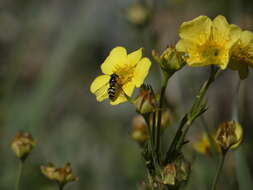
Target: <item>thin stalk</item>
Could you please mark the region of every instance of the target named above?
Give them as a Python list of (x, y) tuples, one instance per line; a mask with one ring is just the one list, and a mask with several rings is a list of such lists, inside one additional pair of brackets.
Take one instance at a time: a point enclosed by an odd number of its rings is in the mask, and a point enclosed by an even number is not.
[(226, 155), (226, 151), (225, 153), (222, 153), (221, 158), (219, 163), (218, 168), (216, 172), (216, 174), (212, 184), (212, 189), (210, 190), (215, 190), (217, 185), (218, 180), (222, 170), (224, 163)]
[(164, 75), (164, 78), (161, 89), (159, 102), (158, 113), (157, 129), (156, 136), (156, 153), (158, 160), (159, 163), (160, 142), (161, 144), (160, 140), (161, 141), (160, 139), (161, 135), (161, 121), (162, 111), (164, 99), (165, 93), (167, 86), (168, 80), (170, 76), (168, 75)]
[(155, 139), (156, 131), (156, 112), (153, 112), (152, 115), (152, 134), (151, 139), (152, 137), (153, 147), (154, 147), (155, 140), (156, 138)]
[(59, 190), (63, 190), (64, 186), (64, 184), (62, 184), (58, 183)]
[(153, 131), (152, 132), (149, 120), (149, 115), (142, 115), (146, 123), (148, 129), (149, 137), (150, 137), (148, 142), (149, 144), (147, 145), (149, 145), (152, 156), (152, 161), (155, 167), (157, 168), (158, 166), (157, 162), (157, 158), (155, 154), (154, 147), (154, 143), (152, 139)]
[(181, 149), (181, 148), (184, 143), (185, 137), (190, 127), (194, 120), (206, 111), (206, 108), (204, 107), (203, 100), (206, 93), (211, 84), (214, 82), (219, 72), (220, 71), (212, 66), (211, 65), (211, 69), (209, 77), (202, 85), (198, 93), (190, 110), (183, 118), (181, 121), (178, 129), (166, 154), (165, 161), (164, 160), (165, 163), (172, 160), (169, 159), (174, 159), (175, 155), (174, 155), (177, 150)]
[(15, 190), (19, 190), (21, 177), (22, 176), (23, 166), (24, 162), (23, 161), (19, 161), (19, 166), (18, 173), (17, 177)]

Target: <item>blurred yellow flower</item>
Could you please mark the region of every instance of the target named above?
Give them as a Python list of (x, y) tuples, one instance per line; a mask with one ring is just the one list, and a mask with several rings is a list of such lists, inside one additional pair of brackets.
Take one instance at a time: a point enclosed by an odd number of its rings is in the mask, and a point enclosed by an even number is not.
[[(216, 150), (218, 152), (220, 151), (218, 146), (217, 145), (215, 141), (215, 137), (211, 136), (209, 137), (207, 133), (203, 133), (201, 139), (193, 144), (193, 148), (198, 152), (202, 154), (211, 154), (212, 147), (212, 145), (214, 149), (212, 150)], [(213, 139), (210, 139), (211, 138)]]
[(234, 70), (238, 70), (240, 78), (243, 79), (247, 78), (249, 71), (249, 66), (253, 67), (253, 33), (249, 31), (241, 31), (239, 41), (232, 47), (231, 54), (231, 58), (230, 62), (229, 67), (230, 68)]
[(132, 139), (139, 143), (141, 146), (145, 144), (145, 142), (149, 139), (148, 128), (144, 119), (141, 115), (140, 115), (133, 117), (132, 126), (132, 130), (131, 135)]
[(148, 58), (144, 57), (142, 59), (142, 48), (139, 49), (129, 54), (127, 54), (125, 47), (116, 47), (112, 49), (109, 55), (106, 59), (101, 66), (101, 68), (103, 75), (98, 76), (92, 83), (90, 87), (91, 92), (96, 95), (97, 101), (101, 102), (109, 97), (111, 105), (116, 105), (127, 101), (132, 94), (135, 87), (140, 87), (143, 83), (149, 71), (150, 65), (151, 67), (151, 62)]
[(176, 45), (176, 49), (187, 54), (186, 60), (189, 66), (197, 66), (216, 65), (223, 69), (227, 67), (229, 61), (230, 53), (231, 48), (239, 38), (240, 30), (238, 26), (228, 24), (227, 20), (224, 16), (218, 15), (213, 21), (206, 16), (200, 16), (190, 21), (184, 23), (180, 26), (179, 35), (181, 39)]
[(196, 151), (203, 154), (209, 154), (210, 152), (210, 148), (211, 144), (209, 140), (208, 136), (205, 132), (199, 141), (194, 143), (193, 146)]

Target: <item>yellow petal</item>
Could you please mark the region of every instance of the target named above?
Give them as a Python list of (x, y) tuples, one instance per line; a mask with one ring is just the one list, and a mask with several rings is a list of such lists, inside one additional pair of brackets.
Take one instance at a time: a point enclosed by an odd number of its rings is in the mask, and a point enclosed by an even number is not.
[(237, 25), (231, 24), (230, 27), (230, 34), (229, 47), (230, 49), (230, 47), (238, 42), (241, 36), (242, 32), (242, 31)]
[(110, 104), (113, 105), (117, 105), (124, 102), (128, 101), (123, 92), (121, 91), (116, 100), (114, 101), (110, 101)]
[(176, 45), (176, 47), (177, 51), (182, 52), (187, 52), (192, 50), (196, 51), (197, 49), (197, 45), (194, 43), (188, 40), (179, 40)]
[(141, 58), (142, 56), (142, 49), (144, 48), (139, 48), (139, 49), (129, 54), (128, 53), (128, 57), (129, 63), (132, 65), (130, 66), (135, 66)]
[(236, 148), (240, 145), (243, 138), (243, 130), (242, 126), (238, 123), (236, 123), (235, 134), (238, 140), (238, 142), (231, 147), (231, 149), (235, 149)]
[(147, 58), (142, 58), (138, 64), (137, 65), (134, 71), (133, 82), (135, 83), (136, 87), (140, 87), (143, 83), (147, 75), (148, 75), (149, 69), (151, 65), (151, 61)]
[(123, 91), (125, 92), (127, 96), (131, 97), (132, 94), (135, 87), (135, 83), (133, 82), (128, 82), (122, 86)]
[(123, 47), (114, 47), (116, 48), (112, 49), (109, 55), (101, 66), (101, 69), (104, 74), (112, 75), (110, 74), (114, 74), (118, 67), (120, 67), (128, 62), (127, 57), (127, 52), (125, 48)]
[(220, 15), (213, 20), (213, 25), (212, 29), (213, 35), (213, 40), (218, 44), (222, 45), (227, 48), (230, 48), (236, 42), (239, 40), (241, 30), (240, 29), (238, 26), (232, 24), (232, 25), (229, 24), (224, 16)]
[(226, 69), (229, 62), (230, 55), (229, 54), (230, 49), (228, 49), (224, 47), (225, 48), (218, 50), (220, 51), (219, 55), (220, 54), (214, 61), (213, 59), (213, 63), (209, 63), (211, 64), (219, 66), (222, 70)]
[(247, 46), (248, 44), (253, 43), (253, 33), (249, 31), (243, 31), (241, 34), (241, 39), (240, 37), (241, 43), (243, 46)]
[(211, 30), (212, 21), (206, 16), (200, 16), (188, 22), (185, 22), (180, 26), (179, 35), (181, 38), (182, 39), (188, 40), (199, 45), (201, 45), (205, 43), (209, 38)]
[(225, 17), (221, 15), (218, 15), (213, 21), (213, 25), (212, 30), (213, 34), (213, 38), (217, 43), (227, 41), (229, 40), (230, 26), (227, 21)]
[(109, 75), (102, 75), (95, 78), (95, 79), (92, 83), (90, 87), (90, 91), (94, 94), (96, 95), (97, 101), (101, 102), (102, 101), (107, 98), (108, 98), (108, 93), (107, 91), (109, 87), (109, 83), (110, 77)]

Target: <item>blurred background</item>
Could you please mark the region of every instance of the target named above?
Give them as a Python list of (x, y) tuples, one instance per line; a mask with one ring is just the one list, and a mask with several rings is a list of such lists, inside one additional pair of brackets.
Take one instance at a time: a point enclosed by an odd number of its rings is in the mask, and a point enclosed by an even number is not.
[[(0, 160), (2, 165), (0, 172), (0, 190), (12, 190), (17, 176), (18, 161), (10, 149), (10, 143), (18, 131), (23, 130), (31, 132), (37, 141), (37, 145), (26, 162), (21, 184), (21, 189), (51, 190), (56, 189), (56, 185), (45, 178), (41, 173), (39, 167), (49, 161), (54, 163), (58, 166), (62, 166), (68, 161), (72, 163), (74, 173), (80, 177), (79, 181), (66, 186), (66, 190), (92, 189), (96, 190), (115, 189), (138, 189), (145, 176), (145, 168), (142, 162), (138, 145), (130, 137), (132, 119), (135, 115), (135, 109), (128, 103), (117, 106), (112, 106), (107, 102), (99, 103), (89, 91), (89, 87), (94, 78), (101, 73), (100, 66), (112, 48), (119, 45), (126, 47), (129, 52), (144, 46), (146, 56), (150, 56), (152, 48), (161, 52), (169, 45), (174, 45), (178, 39), (178, 29), (181, 23), (192, 19), (202, 14), (206, 15), (212, 18), (219, 14), (226, 16), (230, 23), (238, 24), (241, 28), (253, 31), (253, 0), (221, 0), (217, 1), (203, 0), (145, 0), (141, 1), (131, 0), (42, 0), (0, 0), (0, 123)], [(253, 114), (252, 86), (253, 78), (252, 71), (248, 78), (240, 83), (240, 103), (239, 120), (245, 129), (245, 137), (241, 149), (229, 154), (219, 189), (244, 190), (251, 190), (253, 185), (252, 139), (253, 135)], [(166, 93), (172, 120), (172, 125), (167, 131), (165, 140), (170, 141), (170, 135), (176, 128), (179, 120), (189, 108), (200, 85), (208, 76), (208, 68), (190, 68), (186, 67), (173, 77), (170, 82)], [(232, 107), (237, 90), (239, 78), (237, 73), (233, 71), (226, 71), (209, 90), (207, 98), (209, 109), (205, 116), (205, 120), (211, 131), (215, 129), (220, 122), (232, 119), (233, 115)], [(214, 175), (217, 162), (211, 157), (201, 155), (195, 152), (190, 143), (186, 148), (188, 160), (192, 162), (192, 174), (190, 180), (184, 189), (195, 190), (203, 190), (210, 189), (210, 184)], [(160, 75), (158, 65), (153, 61), (151, 72), (146, 81), (157, 91), (160, 86)], [(196, 121), (188, 137), (193, 142), (204, 132), (203, 122)]]

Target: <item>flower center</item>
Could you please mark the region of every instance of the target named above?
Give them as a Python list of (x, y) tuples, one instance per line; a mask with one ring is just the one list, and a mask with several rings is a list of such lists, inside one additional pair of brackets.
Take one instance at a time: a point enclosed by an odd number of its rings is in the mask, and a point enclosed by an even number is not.
[(203, 48), (202, 52), (202, 56), (207, 59), (218, 57), (220, 52), (219, 53), (219, 48), (218, 50), (217, 46), (214, 46), (210, 45), (212, 46), (208, 46), (204, 48)]
[(133, 77), (134, 71), (134, 67), (132, 67), (128, 65), (124, 65), (123, 67), (119, 67), (116, 72), (116, 73), (119, 77), (118, 83), (122, 86), (122, 85), (126, 84), (126, 83), (131, 81)]

